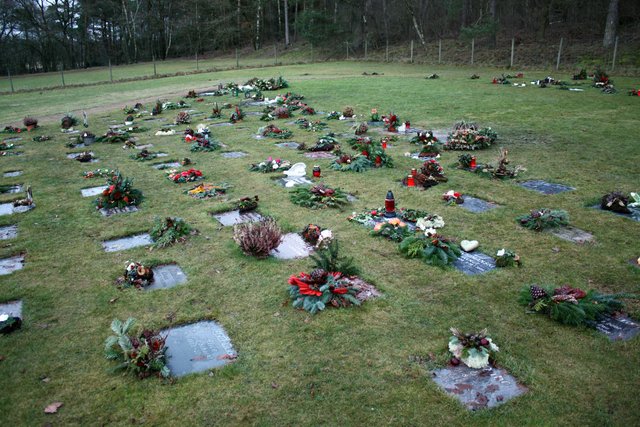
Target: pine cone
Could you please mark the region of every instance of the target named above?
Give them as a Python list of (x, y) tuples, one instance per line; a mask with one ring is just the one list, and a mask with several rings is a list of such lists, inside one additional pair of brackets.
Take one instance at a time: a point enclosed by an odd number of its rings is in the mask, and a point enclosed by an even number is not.
[(530, 292), (533, 299), (535, 300), (543, 298), (548, 297), (548, 295), (546, 291), (538, 286), (532, 285), (530, 288)]
[(310, 274), (311, 279), (316, 283), (323, 283), (326, 281), (327, 273), (324, 269), (314, 269)]

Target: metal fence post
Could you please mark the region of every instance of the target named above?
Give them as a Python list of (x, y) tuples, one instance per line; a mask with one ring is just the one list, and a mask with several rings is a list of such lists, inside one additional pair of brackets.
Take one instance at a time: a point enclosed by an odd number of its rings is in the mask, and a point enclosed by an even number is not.
[(14, 93), (14, 86), (11, 73), (9, 68), (7, 66), (7, 72), (11, 88), (11, 92)]
[(515, 39), (516, 38), (512, 38), (511, 49), (510, 66), (510, 68), (513, 68), (514, 60)]
[(563, 44), (563, 39), (562, 37), (560, 41), (559, 48), (557, 58), (556, 66), (556, 70), (558, 70), (560, 65), (561, 56)]
[(617, 54), (618, 44), (618, 36), (616, 36), (614, 47), (613, 56), (612, 60), (611, 71), (614, 71)]
[(471, 65), (475, 64), (474, 63), (474, 58), (475, 42), (475, 38), (472, 38), (471, 49)]

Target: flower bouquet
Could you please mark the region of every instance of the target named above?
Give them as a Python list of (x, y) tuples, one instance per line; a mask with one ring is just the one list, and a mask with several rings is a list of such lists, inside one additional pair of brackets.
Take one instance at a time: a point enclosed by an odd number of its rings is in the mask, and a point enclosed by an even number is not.
[(97, 170), (87, 171), (83, 172), (83, 178), (92, 178), (105, 177), (112, 176), (119, 173), (117, 170), (107, 169), (95, 169)]
[(326, 129), (327, 125), (326, 123), (319, 120), (315, 121), (310, 121), (305, 118), (299, 118), (294, 123), (298, 125), (302, 129), (309, 131), (316, 132)]
[(305, 104), (301, 107), (301, 114), (306, 115), (315, 115), (315, 110), (311, 107)]
[(323, 229), (319, 226), (314, 224), (308, 224), (303, 230), (301, 234), (304, 241), (318, 249), (326, 247), (330, 245), (333, 240), (333, 235), (331, 230), (327, 229)]
[(516, 265), (519, 267), (523, 265), (519, 255), (512, 251), (504, 248), (497, 251), (496, 256), (496, 267), (510, 267)]
[(333, 111), (327, 114), (327, 120), (339, 120), (341, 116), (341, 114), (340, 113), (336, 111)]
[(368, 124), (365, 122), (359, 122), (355, 127), (355, 131), (354, 129), (355, 135), (362, 135), (368, 132)]
[(206, 137), (198, 136), (190, 147), (190, 151), (195, 152), (209, 152), (217, 150), (221, 148), (222, 146), (219, 141)]
[(185, 111), (180, 111), (176, 117), (175, 124), (187, 124), (191, 123), (191, 117), (189, 113)]
[(185, 193), (194, 198), (199, 199), (215, 198), (224, 195), (231, 186), (225, 183), (221, 183), (216, 185), (212, 184), (202, 183), (190, 189), (185, 191)]
[(176, 217), (167, 217), (163, 219), (158, 217), (154, 218), (154, 224), (149, 233), (154, 242), (154, 247), (159, 248), (165, 247), (177, 242), (182, 242), (186, 240), (187, 236), (196, 232), (183, 219)]
[(279, 139), (287, 139), (292, 136), (292, 132), (286, 128), (281, 129), (274, 125), (272, 124), (259, 128), (258, 132), (261, 136), (265, 137), (269, 137)]
[(23, 129), (16, 127), (12, 126), (7, 126), (3, 129), (2, 133), (6, 133), (11, 134), (16, 133), (20, 133), (24, 130)]
[(235, 204), (235, 209), (242, 213), (254, 210), (258, 207), (259, 198), (256, 194), (253, 198), (249, 197), (243, 197), (238, 200)]
[(351, 221), (359, 223), (366, 226), (373, 226), (377, 222), (384, 218), (385, 208), (383, 207), (379, 207), (376, 209), (366, 209), (362, 212), (358, 213), (354, 212), (347, 219)]
[(449, 205), (453, 205), (465, 203), (461, 193), (453, 191), (454, 190), (449, 190), (449, 191), (445, 193), (442, 195), (442, 199)]
[(341, 115), (339, 119), (341, 120), (353, 118), (355, 115), (353, 107), (349, 106), (345, 106), (347, 107), (344, 107)]
[(563, 210), (553, 210), (546, 208), (539, 208), (541, 209), (532, 210), (529, 214), (520, 216), (516, 218), (519, 224), (526, 228), (536, 231), (541, 231), (545, 229), (569, 225), (569, 217), (567, 212)]
[(215, 104), (214, 102), (214, 106), (212, 109), (212, 113), (210, 117), (211, 118), (221, 118), (222, 113), (222, 109), (219, 107), (217, 101)]
[(334, 160), (333, 160), (330, 166), (332, 169), (344, 172), (350, 171), (351, 172), (363, 172), (373, 167), (373, 163), (364, 155), (357, 155), (353, 156), (344, 154)]
[(627, 214), (631, 213), (629, 206), (629, 198), (624, 193), (617, 191), (613, 191), (602, 196), (600, 204), (601, 209), (620, 213)]
[(78, 124), (78, 122), (77, 118), (70, 114), (68, 114), (61, 118), (61, 128), (67, 130), (72, 128)]
[(387, 116), (382, 116), (382, 119), (384, 124), (383, 125), (386, 131), (391, 132), (396, 132), (400, 122), (396, 114), (392, 113), (391, 113)]
[(451, 362), (454, 365), (458, 365), (460, 361), (470, 368), (479, 369), (487, 367), (493, 359), (494, 353), (499, 351), (498, 346), (493, 343), (491, 338), (487, 334), (486, 329), (477, 333), (463, 333), (455, 328), (451, 328), (452, 337), (450, 338), (448, 346), (449, 350), (453, 355)]
[(414, 235), (405, 222), (402, 221), (398, 218), (393, 218), (386, 221), (377, 223), (370, 233), (373, 236), (380, 236), (396, 242), (400, 242), (406, 238)]
[(356, 298), (357, 290), (347, 276), (339, 272), (328, 272), (322, 269), (315, 269), (309, 274), (303, 272), (298, 275), (294, 275), (289, 278), (289, 294), (295, 308), (307, 310), (311, 315), (323, 310), (328, 306), (339, 307), (348, 307), (354, 305), (360, 305), (360, 301)]
[(402, 220), (414, 223), (420, 219), (431, 215), (427, 212), (422, 210), (416, 209), (412, 209), (402, 208), (398, 210), (398, 215)]
[(372, 122), (377, 122), (381, 121), (380, 116), (377, 109), (373, 108), (375, 109), (371, 109), (371, 113), (370, 120)]
[(291, 163), (288, 161), (277, 158), (278, 159), (273, 159), (272, 157), (268, 157), (266, 160), (257, 164), (252, 164), (249, 168), (250, 171), (253, 171), (265, 173), (280, 172), (285, 171), (291, 168)]
[(52, 139), (52, 137), (48, 135), (41, 135), (32, 138), (34, 142), (43, 142), (48, 141)]
[(167, 172), (167, 176), (169, 180), (173, 181), (175, 183), (180, 183), (191, 182), (204, 179), (203, 175), (201, 171), (193, 168), (183, 171), (171, 170)]
[(138, 206), (143, 200), (143, 196), (142, 191), (132, 188), (133, 180), (128, 178), (123, 178), (119, 171), (115, 171), (113, 174), (109, 176), (106, 183), (108, 187), (101, 193), (100, 197), (94, 201), (97, 210), (102, 209), (123, 208), (129, 206)]
[(479, 130), (475, 124), (470, 124), (463, 122), (456, 124), (453, 132), (449, 134), (448, 139), (443, 148), (446, 150), (473, 150), (487, 148), (494, 144), (496, 142), (498, 135), (490, 128), (484, 128)]
[(141, 289), (151, 284), (153, 280), (153, 270), (138, 262), (128, 261), (125, 270), (124, 275), (122, 276), (116, 281), (117, 285), (125, 288), (134, 287)]
[[(521, 171), (526, 171), (526, 169), (518, 165), (514, 168), (508, 168), (509, 161), (507, 157), (508, 150), (501, 148), (499, 157), (496, 166), (489, 164), (476, 166), (473, 171), (481, 175), (496, 179), (516, 178)], [(462, 163), (459, 157), (459, 162)]]
[[(417, 258), (421, 259), (427, 264), (440, 267), (445, 267), (451, 264), (461, 255), (461, 251), (458, 245), (451, 240), (437, 234), (432, 234), (428, 236), (426, 234), (418, 236), (410, 236), (401, 241), (399, 246), (400, 252), (409, 258)], [(427, 229), (425, 233), (432, 233), (434, 229)]]
[(321, 151), (328, 152), (333, 150), (339, 148), (338, 141), (333, 135), (332, 133), (320, 137), (316, 142), (315, 145), (309, 148), (303, 143), (299, 145), (298, 150), (307, 150), (313, 152), (317, 152)]
[(138, 161), (146, 161), (151, 160), (157, 158), (157, 153), (155, 153), (151, 152), (146, 149), (143, 149), (137, 153), (130, 155), (130, 158), (135, 160)]
[(0, 313), (0, 334), (7, 334), (21, 328), (22, 320), (18, 317), (5, 313)]
[(323, 184), (312, 186), (302, 186), (295, 189), (290, 193), (290, 198), (293, 203), (300, 206), (315, 209), (327, 208), (328, 207), (341, 209), (344, 204), (345, 206), (348, 202), (346, 193), (339, 188), (335, 188), (328, 187)]
[(236, 123), (244, 118), (244, 114), (241, 109), (237, 106), (236, 106), (234, 111), (231, 115), (229, 121), (232, 123)]

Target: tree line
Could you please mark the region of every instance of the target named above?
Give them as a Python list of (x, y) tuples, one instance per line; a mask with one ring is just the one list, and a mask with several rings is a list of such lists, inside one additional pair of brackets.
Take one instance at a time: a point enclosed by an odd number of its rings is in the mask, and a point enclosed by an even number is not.
[(329, 50), (343, 47), (346, 41), (356, 50), (366, 46), (373, 50), (409, 40), (416, 40), (418, 47), (439, 39), (456, 38), (474, 38), (494, 47), (498, 37), (543, 41), (551, 34), (559, 33), (576, 38), (602, 38), (605, 47), (611, 46), (620, 31), (637, 32), (640, 2), (612, 0), (586, 0), (580, 2), (565, 0), (223, 0), (0, 0), (0, 66), (14, 73), (48, 71), (96, 66), (190, 56), (249, 47), (257, 49), (277, 43), (286, 47), (293, 43), (304, 41), (316, 48)]

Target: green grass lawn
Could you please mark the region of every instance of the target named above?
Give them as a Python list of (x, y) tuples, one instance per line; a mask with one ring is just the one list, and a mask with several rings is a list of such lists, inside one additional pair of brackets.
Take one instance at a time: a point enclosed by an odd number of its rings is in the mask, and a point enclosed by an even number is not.
[[(25, 269), (0, 278), (0, 301), (23, 299), (23, 329), (0, 338), (0, 420), (2, 425), (115, 425), (136, 424), (159, 425), (275, 425), (631, 425), (637, 423), (640, 339), (613, 343), (595, 330), (562, 326), (542, 316), (529, 315), (517, 302), (518, 290), (527, 283), (565, 284), (608, 292), (640, 292), (640, 271), (627, 261), (640, 255), (640, 223), (586, 206), (610, 190), (640, 191), (639, 148), (636, 137), (640, 99), (623, 94), (605, 95), (585, 84), (583, 92), (490, 85), (496, 70), (348, 62), (233, 71), (0, 97), (0, 116), (9, 125), (28, 115), (43, 116), (144, 99), (234, 80), (281, 75), (319, 111), (341, 110), (347, 104), (366, 117), (371, 108), (395, 112), (416, 127), (445, 130), (461, 119), (474, 120), (499, 132), (498, 145), (510, 149), (511, 164), (527, 167), (521, 179), (541, 179), (573, 185), (577, 190), (547, 197), (520, 187), (513, 182), (489, 180), (452, 167), (460, 152), (445, 152), (440, 160), (450, 181), (423, 192), (402, 188), (398, 180), (420, 162), (403, 156), (413, 148), (403, 137), (389, 149), (396, 167), (357, 174), (330, 171), (328, 160), (307, 160), (301, 152), (275, 147), (276, 141), (252, 138), (263, 123), (255, 115), (232, 127), (211, 127), (212, 135), (233, 149), (250, 153), (246, 158), (226, 160), (218, 153), (191, 153), (180, 136), (154, 137), (158, 122), (138, 139), (175, 159), (191, 157), (210, 183), (225, 181), (233, 185), (228, 200), (259, 194), (261, 213), (274, 216), (286, 231), (299, 231), (310, 221), (334, 230), (345, 254), (354, 257), (367, 279), (383, 291), (383, 297), (352, 309), (328, 309), (314, 317), (288, 305), (288, 276), (310, 270), (310, 260), (257, 260), (243, 255), (232, 239), (232, 228), (222, 228), (209, 214), (222, 208), (226, 200), (195, 200), (182, 193), (190, 184), (174, 185), (146, 162), (134, 162), (120, 144), (90, 146), (101, 162), (85, 165), (66, 158), (67, 136), (60, 134), (58, 121), (45, 123), (39, 131), (21, 135), (23, 156), (0, 158), (0, 172), (23, 169), (22, 177), (0, 179), (2, 184), (32, 184), (37, 208), (27, 213), (0, 217), (0, 226), (18, 223), (20, 236), (0, 243), (0, 259), (25, 251)], [(132, 317), (153, 329), (214, 318), (227, 330), (240, 357), (224, 368), (171, 381), (137, 378), (110, 373), (111, 363), (102, 357), (111, 319)], [(521, 255), (525, 265), (473, 277), (403, 258), (391, 242), (370, 237), (366, 229), (345, 219), (351, 212), (381, 206), (388, 189), (393, 189), (399, 207), (420, 208), (443, 216), (445, 236), (478, 240), (487, 255), (506, 246)], [(470, 413), (431, 382), (431, 369), (446, 365), (449, 327), (471, 330), (487, 327), (501, 350), (496, 360), (530, 389), (526, 394), (495, 409)], [(290, 203), (287, 192), (263, 174), (248, 172), (247, 167), (270, 156), (321, 165), (325, 183), (353, 192), (359, 200), (344, 210), (306, 210)], [(138, 212), (102, 218), (79, 189), (104, 183), (100, 179), (82, 179), (82, 171), (97, 168), (119, 168), (146, 197)], [(183, 244), (152, 251), (142, 248), (112, 253), (102, 252), (100, 241), (149, 230), (155, 216), (180, 216), (201, 232)], [(161, 291), (118, 290), (113, 284), (128, 260), (177, 262), (190, 277), (185, 285)], [(578, 245), (519, 227), (514, 218), (540, 206), (568, 210), (571, 224), (596, 236), (593, 244)], [(497, 202), (502, 207), (481, 215), (442, 203), (441, 194), (451, 189)], [(125, 116), (115, 109), (90, 115), (91, 130), (98, 135)], [(276, 122), (294, 131), (293, 141), (313, 143), (318, 135)], [(230, 96), (191, 105), (209, 116), (212, 102), (238, 102)], [(56, 415), (44, 415), (44, 407), (56, 400), (65, 403)], [(476, 152), (479, 162), (493, 161), (498, 149)], [(636, 79), (614, 77), (619, 89), (634, 86)], [(53, 134), (53, 142), (32, 142), (32, 135)], [(349, 132), (347, 123), (329, 121), (337, 133)], [(530, 72), (525, 81), (545, 77), (545, 72)], [(178, 111), (164, 111), (161, 117), (172, 121)], [(637, 318), (640, 306), (631, 303), (628, 311)], [(433, 71), (442, 77), (438, 80), (423, 79)], [(384, 73), (379, 76), (363, 76), (362, 71)], [(481, 75), (481, 80), (468, 79), (474, 71)]]

